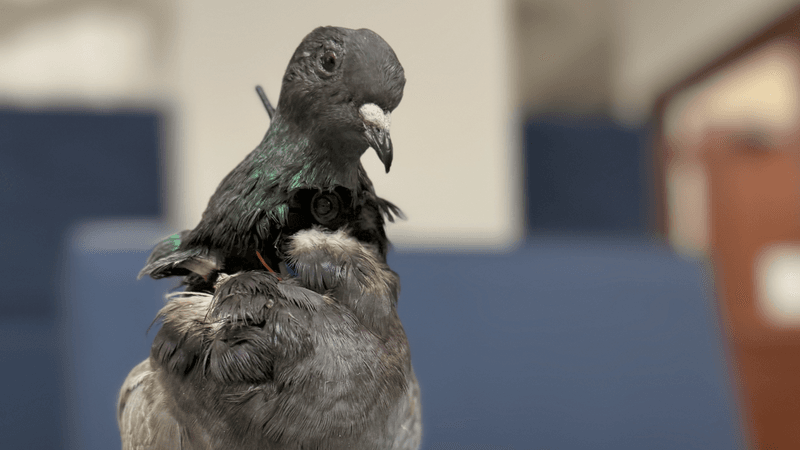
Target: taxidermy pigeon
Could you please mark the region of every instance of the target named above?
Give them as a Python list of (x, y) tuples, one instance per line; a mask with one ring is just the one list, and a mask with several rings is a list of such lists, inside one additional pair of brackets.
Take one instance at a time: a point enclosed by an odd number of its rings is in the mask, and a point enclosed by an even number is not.
[(370, 146), (376, 151), (388, 172), (394, 156), (390, 132), (391, 113), (401, 101), (405, 81), (404, 72), (392, 48), (377, 34), (367, 29), (353, 30), (335, 27), (319, 27), (306, 36), (295, 52), (284, 75), (279, 101), (270, 126), (261, 144), (225, 177), (210, 200), (199, 224), (193, 229), (169, 237), (156, 247), (140, 274), (153, 277), (184, 276), (188, 289), (210, 292), (217, 273), (221, 270), (230, 273), (267, 267), (281, 267), (283, 238), (313, 225), (321, 225), (333, 230), (347, 224), (353, 237), (376, 246), (383, 261), (389, 245), (383, 228), (385, 219), (401, 214), (393, 204), (376, 196), (372, 184), (360, 162), (361, 156)]
[[(124, 449), (417, 449), (421, 435), (419, 388), (411, 366), (407, 340), (396, 311), (400, 279), (386, 264), (387, 241), (383, 220), (400, 212), (393, 204), (378, 198), (358, 159), (371, 145), (388, 170), (393, 156), (389, 130), (390, 113), (403, 97), (404, 73), (392, 49), (373, 31), (325, 27), (314, 30), (301, 43), (288, 66), (276, 111), (267, 106), (273, 121), (262, 143), (221, 182), (197, 227), (169, 238), (156, 247), (142, 272), (154, 277), (183, 276), (187, 291), (175, 293), (158, 315), (163, 324), (154, 341), (149, 358), (134, 368), (123, 385), (118, 404), (118, 420)], [(285, 268), (283, 275), (267, 272), (272, 264)]]

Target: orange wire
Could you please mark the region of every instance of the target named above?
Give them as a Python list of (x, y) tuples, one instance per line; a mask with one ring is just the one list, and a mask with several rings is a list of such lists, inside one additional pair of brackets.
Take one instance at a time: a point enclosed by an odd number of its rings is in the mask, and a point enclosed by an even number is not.
[[(267, 264), (258, 250), (256, 250), (256, 254), (258, 258), (264, 267), (271, 273), (275, 273), (275, 271)], [(278, 281), (282, 281), (280, 277), (278, 277)]]

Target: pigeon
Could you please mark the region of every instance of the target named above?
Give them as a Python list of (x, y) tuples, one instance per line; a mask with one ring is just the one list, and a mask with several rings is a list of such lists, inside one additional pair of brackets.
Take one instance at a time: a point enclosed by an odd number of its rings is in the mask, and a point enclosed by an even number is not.
[(411, 365), (408, 343), (396, 311), (400, 279), (380, 258), (374, 247), (349, 235), (344, 228), (333, 232), (317, 226), (297, 232), (287, 241), (286, 256), (296, 276), (284, 279), (264, 270), (245, 271), (218, 277), (215, 294), (187, 291), (174, 293), (159, 314), (162, 325), (154, 340), (150, 357), (132, 370), (121, 388), (117, 413), (123, 450), (298, 449), (418, 449), (421, 437), (420, 390)]
[(377, 196), (372, 183), (360, 162), (360, 157), (371, 146), (389, 172), (393, 158), (393, 145), (390, 135), (391, 113), (401, 101), (405, 82), (404, 71), (393, 50), (379, 35), (368, 29), (355, 30), (337, 27), (319, 27), (305, 37), (294, 53), (284, 75), (277, 108), (268, 107), (272, 121), (261, 143), (223, 179), (213, 194), (197, 227), (170, 236), (155, 247), (140, 275), (158, 278), (181, 275), (189, 291), (212, 292), (215, 279), (220, 272), (230, 273), (282, 266), (284, 238), (315, 225), (334, 230), (347, 225), (353, 237), (376, 247), (384, 262), (389, 244), (384, 229), (385, 222), (403, 214), (394, 204)]
[(187, 289), (173, 294), (158, 316), (162, 324), (152, 344), (150, 357), (131, 370), (120, 391), (117, 417), (124, 449), (417, 449), (421, 438), (420, 390), (411, 365), (409, 346), (397, 313), (399, 278), (387, 265), (388, 240), (384, 231), (385, 221), (402, 214), (395, 205), (377, 196), (359, 158), (371, 146), (389, 172), (393, 150), (389, 130), (391, 114), (401, 100), (405, 80), (402, 68), (390, 46), (372, 31), (321, 26), (310, 33), (300, 44), (286, 70), (277, 109), (262, 96), (272, 122), (261, 144), (221, 182), (196, 228), (169, 237), (155, 247), (140, 275), (155, 277), (181, 276)]

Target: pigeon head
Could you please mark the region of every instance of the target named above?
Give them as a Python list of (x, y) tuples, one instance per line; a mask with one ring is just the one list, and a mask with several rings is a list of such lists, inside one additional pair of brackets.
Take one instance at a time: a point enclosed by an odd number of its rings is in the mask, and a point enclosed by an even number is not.
[(336, 27), (319, 27), (306, 36), (295, 52), (284, 75), (277, 111), (282, 118), (291, 122), (317, 143), (322, 150), (331, 153), (330, 157), (350, 162), (358, 160), (369, 146), (374, 149), (388, 172), (393, 158), (393, 149), (390, 134), (391, 113), (401, 101), (405, 82), (404, 71), (393, 50), (379, 35), (368, 29), (355, 30)]

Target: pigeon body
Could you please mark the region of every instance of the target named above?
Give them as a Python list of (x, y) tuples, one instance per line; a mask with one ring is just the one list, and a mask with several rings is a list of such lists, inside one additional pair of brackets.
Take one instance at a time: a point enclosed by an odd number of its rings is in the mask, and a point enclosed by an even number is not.
[(278, 104), (271, 124), (261, 144), (224, 178), (211, 198), (199, 224), (193, 229), (172, 236), (157, 246), (140, 274), (155, 277), (184, 276), (190, 290), (210, 290), (216, 274), (222, 270), (229, 273), (262, 268), (261, 257), (271, 266), (277, 267), (281, 260), (282, 237), (313, 225), (321, 225), (333, 230), (347, 223), (353, 236), (377, 247), (384, 260), (388, 243), (383, 227), (385, 218), (391, 219), (400, 212), (393, 204), (378, 197), (359, 159), (368, 147), (373, 147), (388, 171), (394, 155), (389, 132), (390, 116), (401, 100), (405, 81), (403, 69), (390, 46), (378, 35), (367, 29), (353, 30), (335, 27), (320, 27), (310, 33), (295, 51), (284, 76)]
[(330, 232), (316, 228), (296, 233), (289, 242), (287, 256), (298, 277), (284, 280), (264, 271), (248, 271), (220, 278), (215, 295), (189, 292), (175, 294), (160, 313), (163, 324), (154, 341), (150, 358), (134, 368), (123, 386), (117, 411), (124, 450), (135, 449), (417, 449), (421, 434), (419, 388), (412, 369), (406, 338), (396, 312), (399, 280), (373, 249), (342, 231)]
[[(141, 274), (184, 277), (185, 291), (174, 294), (158, 315), (163, 323), (155, 338), (150, 357), (133, 369), (121, 389), (117, 414), (124, 450), (197, 449), (417, 449), (421, 438), (419, 388), (410, 361), (408, 342), (396, 311), (400, 279), (386, 264), (388, 245), (383, 221), (401, 213), (394, 205), (378, 197), (359, 160), (368, 147), (374, 148), (388, 171), (393, 156), (389, 131), (390, 113), (400, 102), (405, 78), (393, 50), (372, 31), (325, 27), (316, 29), (303, 40), (289, 63), (269, 130), (260, 145), (221, 182), (196, 228), (168, 237), (155, 248)], [(282, 277), (264, 270), (280, 264), (286, 270)]]

